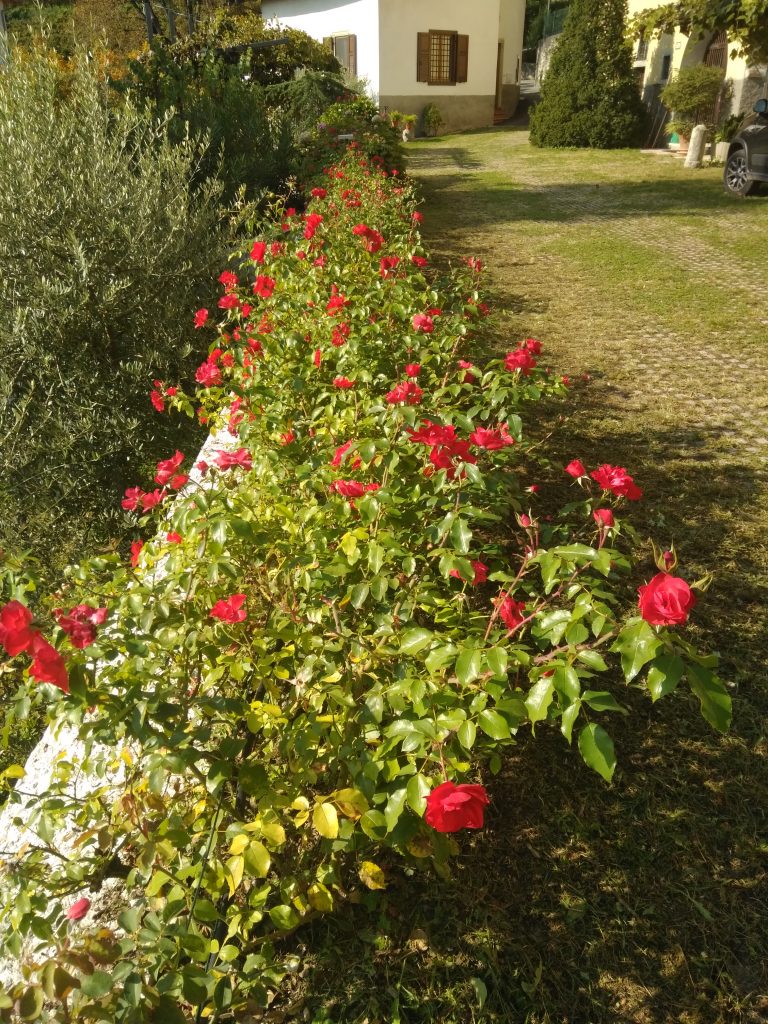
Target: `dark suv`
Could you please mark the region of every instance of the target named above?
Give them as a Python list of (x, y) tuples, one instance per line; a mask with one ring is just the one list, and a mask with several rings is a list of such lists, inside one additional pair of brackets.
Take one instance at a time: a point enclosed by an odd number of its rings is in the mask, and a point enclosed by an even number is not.
[(726, 190), (734, 195), (745, 196), (752, 194), (758, 190), (761, 182), (768, 182), (768, 99), (759, 99), (753, 106), (755, 117), (750, 116), (730, 144), (724, 171), (724, 185)]

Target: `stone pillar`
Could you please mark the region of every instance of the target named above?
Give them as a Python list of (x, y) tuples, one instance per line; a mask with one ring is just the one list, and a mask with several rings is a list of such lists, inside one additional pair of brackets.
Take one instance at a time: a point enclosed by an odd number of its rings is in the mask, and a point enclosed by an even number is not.
[(704, 152), (707, 128), (702, 123), (693, 128), (688, 151), (684, 165), (687, 168), (697, 168), (701, 166)]

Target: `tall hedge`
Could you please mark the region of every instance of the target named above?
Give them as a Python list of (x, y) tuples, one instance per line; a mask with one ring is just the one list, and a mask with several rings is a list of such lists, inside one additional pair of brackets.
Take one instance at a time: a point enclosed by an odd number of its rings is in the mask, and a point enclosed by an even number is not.
[(84, 58), (69, 68), (38, 51), (18, 58), (0, 78), (0, 492), (0, 548), (31, 548), (51, 570), (80, 552), (119, 535), (125, 526), (114, 499), (140, 466), (167, 452), (179, 435), (149, 404), (148, 381), (184, 374), (194, 309), (210, 296), (211, 270), (221, 256), (217, 184), (190, 189), (202, 153), (191, 141), (171, 146), (164, 127), (128, 104), (110, 107), (107, 87)]
[(639, 144), (642, 138), (646, 114), (632, 69), (631, 47), (625, 33), (627, 0), (574, 0), (542, 86), (541, 99), (531, 117), (530, 139), (533, 144), (544, 147), (580, 147), (617, 148)]

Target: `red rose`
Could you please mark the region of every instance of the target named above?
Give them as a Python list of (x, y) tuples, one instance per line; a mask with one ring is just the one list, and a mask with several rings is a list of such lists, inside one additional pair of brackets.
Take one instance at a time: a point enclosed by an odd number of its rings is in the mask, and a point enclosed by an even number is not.
[(629, 500), (638, 500), (642, 497), (643, 491), (635, 485), (632, 476), (628, 474), (625, 468), (613, 466), (609, 464), (603, 464), (590, 474), (602, 489), (609, 491), (617, 496), (625, 496)]
[(268, 299), (272, 296), (276, 283), (275, 279), (265, 275), (258, 275), (253, 286), (253, 293), (259, 297), (264, 299)]
[(31, 646), (31, 653), (34, 659), (28, 673), (39, 682), (48, 682), (58, 687), (65, 693), (69, 693), (68, 678), (65, 663), (60, 654), (38, 633), (34, 635)]
[(304, 237), (307, 241), (313, 238), (319, 226), (323, 221), (323, 215), (312, 213), (306, 216), (305, 224)]
[(322, 352), (320, 348), (318, 348), (314, 351), (313, 358), (313, 363), (317, 369), (321, 366), (322, 358)]
[(502, 592), (495, 601), (497, 605), (500, 617), (507, 627), (510, 632), (514, 631), (525, 618), (525, 602), (519, 602), (514, 600), (508, 593)]
[(613, 512), (611, 509), (597, 509), (593, 511), (593, 518), (600, 528), (613, 528), (615, 524)]
[(159, 413), (163, 413), (165, 409), (165, 405), (161, 393), (155, 389), (150, 392), (150, 399), (153, 406)]
[(417, 378), (420, 373), (422, 368), (420, 364), (416, 363), (410, 363), (405, 365), (405, 372), (406, 376), (410, 377)]
[(243, 608), (246, 598), (245, 594), (235, 594), (226, 599), (219, 600), (212, 608), (209, 615), (224, 622), (233, 623), (245, 620), (247, 614), (245, 608)]
[(523, 341), (522, 346), (535, 355), (540, 355), (542, 350), (542, 342), (532, 338), (528, 338)]
[(411, 216), (411, 218), (414, 223), (419, 223), (423, 222), (423, 214), (418, 211), (414, 211)]
[(201, 308), (196, 311), (194, 317), (194, 327), (197, 329), (202, 328), (208, 320), (209, 312), (207, 308)]
[(581, 461), (577, 459), (573, 459), (564, 469), (566, 473), (574, 478), (579, 478), (585, 476), (587, 472), (585, 467)]
[(215, 461), (217, 467), (223, 470), (239, 467), (249, 471), (252, 469), (252, 457), (250, 452), (246, 448), (241, 448), (234, 452), (221, 450), (217, 451)]
[(333, 381), (334, 386), (339, 389), (349, 389), (354, 387), (356, 382), (344, 376), (336, 376)]
[(680, 625), (686, 623), (690, 611), (696, 603), (696, 598), (686, 581), (662, 572), (653, 577), (646, 585), (638, 587), (639, 599), (638, 605), (643, 619), (651, 625)]
[(388, 257), (382, 257), (380, 261), (380, 274), (383, 279), (387, 279), (397, 267), (400, 261), (400, 258), (396, 256), (392, 256)]
[(428, 261), (426, 258), (416, 255), (411, 255), (411, 262), (416, 266), (420, 268), (424, 268), (428, 265)]
[(432, 317), (427, 314), (415, 314), (412, 318), (412, 325), (415, 330), (424, 333), (432, 333), (434, 330), (434, 323)]
[(131, 565), (135, 568), (138, 564), (141, 552), (145, 543), (139, 539), (131, 544)]
[[(482, 583), (487, 582), (488, 572), (488, 566), (479, 561), (473, 560), (471, 564), (474, 571), (474, 576), (471, 582), (473, 586), (477, 586)], [(450, 571), (449, 576), (456, 578), (461, 579), (459, 571), (455, 569)]]
[(388, 404), (403, 404), (414, 405), (419, 404), (423, 396), (423, 392), (421, 388), (412, 381), (406, 381), (398, 384), (389, 392), (384, 396)]
[[(341, 464), (354, 442), (351, 440), (336, 448), (334, 455), (330, 463), (334, 468), (338, 468)], [(348, 467), (355, 470), (361, 466), (362, 461), (359, 455), (356, 452)]]
[(108, 612), (106, 608), (95, 608), (86, 604), (74, 606), (70, 612), (66, 613), (61, 609), (55, 609), (53, 613), (60, 628), (68, 635), (73, 646), (79, 649), (83, 649), (91, 645), (96, 637), (96, 627), (102, 625), (106, 619)]
[(222, 381), (220, 370), (216, 364), (209, 359), (202, 363), (197, 369), (195, 376), (196, 382), (207, 388), (212, 386), (219, 385)]
[(13, 657), (20, 653), (29, 649), (36, 634), (34, 630), (29, 628), (33, 620), (33, 614), (20, 601), (10, 600), (0, 611), (0, 643), (5, 649), (9, 656)]
[(490, 803), (484, 786), (475, 784), (462, 784), (456, 785), (452, 782), (448, 781), (438, 786), (429, 793), (426, 800), (425, 820), (429, 826), (442, 833), (455, 832), (463, 828), (481, 828), (484, 823), (484, 808)]
[(311, 194), (314, 198), (323, 199), (327, 196), (327, 189), (320, 187), (315, 187), (311, 190)]
[(175, 455), (158, 463), (155, 478), (155, 482), (161, 485), (167, 484), (176, 474), (176, 472), (183, 462), (185, 457), (179, 450), (176, 450)]
[(221, 273), (218, 279), (221, 284), (223, 285), (226, 290), (230, 290), (238, 285), (238, 276), (231, 271), (226, 270)]
[(512, 372), (519, 370), (523, 376), (529, 376), (532, 369), (536, 367), (537, 363), (527, 348), (520, 348), (507, 354), (505, 358), (505, 365), (506, 369)]
[(285, 432), (280, 435), (280, 443), (284, 446), (290, 444), (294, 441), (296, 436), (294, 431), (290, 430)]
[(142, 510), (147, 511), (155, 507), (163, 501), (167, 495), (166, 490), (155, 489), (153, 492), (144, 493), (141, 497)]
[(265, 242), (261, 241), (255, 241), (250, 254), (252, 260), (258, 264), (263, 264), (267, 246)]
[(507, 423), (503, 423), (496, 428), (487, 428), (479, 427), (474, 430), (469, 439), (475, 446), (489, 450), (498, 450), (515, 443), (514, 439), (509, 434), (509, 428)]
[(441, 445), (450, 445), (456, 440), (455, 429), (453, 425), (442, 426), (427, 419), (422, 420), (422, 425), (418, 430), (407, 426), (406, 431), (410, 436), (410, 440), (416, 443), (422, 443), (430, 446)]
[(176, 532), (171, 531), (166, 534), (166, 539), (169, 543), (178, 544), (182, 543), (183, 539), (180, 535)]
[(74, 903), (66, 912), (66, 917), (70, 920), (76, 921), (82, 919), (88, 912), (91, 906), (91, 901), (87, 898), (81, 898)]
[(218, 308), (225, 310), (237, 309), (240, 305), (240, 300), (235, 293), (226, 293), (218, 302)]

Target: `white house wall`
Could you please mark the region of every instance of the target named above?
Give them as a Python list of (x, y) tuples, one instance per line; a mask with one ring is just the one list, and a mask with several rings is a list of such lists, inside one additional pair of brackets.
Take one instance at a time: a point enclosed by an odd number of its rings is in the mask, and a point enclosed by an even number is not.
[[(380, 0), (380, 102), (390, 109), (419, 114), (428, 103), (437, 104), (448, 130), (492, 125), (495, 108), (500, 0), (434, 0)], [(417, 81), (417, 35), (431, 30), (456, 32), (469, 37), (467, 81), (453, 85), (432, 85)], [(515, 5), (524, 8), (523, 0), (511, 0)]]
[(335, 35), (355, 35), (357, 42), (357, 76), (367, 80), (370, 94), (377, 98), (380, 91), (378, 0), (335, 0), (262, 0), (262, 15), (266, 20), (277, 21), (283, 25), (303, 31), (318, 40)]
[(503, 44), (502, 91), (500, 106), (506, 111), (513, 112), (519, 99), (519, 86), (521, 70), (525, 15), (525, 5), (514, 0), (500, 0), (499, 19), (499, 39)]

